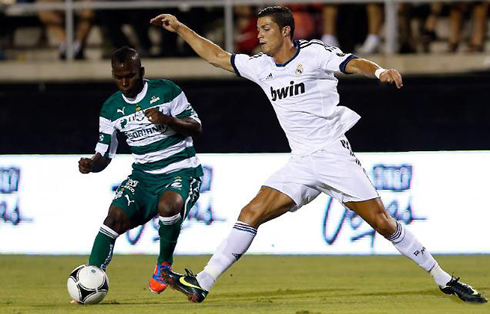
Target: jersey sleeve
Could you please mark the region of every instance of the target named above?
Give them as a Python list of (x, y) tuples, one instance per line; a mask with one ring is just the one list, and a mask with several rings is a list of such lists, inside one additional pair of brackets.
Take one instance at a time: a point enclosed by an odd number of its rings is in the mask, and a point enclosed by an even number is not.
[(318, 60), (320, 60), (320, 66), (324, 71), (329, 72), (342, 72), (346, 74), (350, 74), (346, 70), (347, 63), (351, 60), (359, 57), (349, 53), (344, 53), (337, 47), (325, 45), (319, 47)]
[(201, 121), (198, 116), (197, 112), (196, 112), (188, 101), (183, 91), (181, 94), (174, 99), (175, 103), (171, 110), (171, 115), (180, 118), (190, 117), (200, 123), (201, 123)]
[(252, 81), (257, 82), (258, 80), (257, 75), (258, 71), (257, 66), (257, 62), (255, 62), (257, 58), (254, 56), (251, 57), (245, 54), (231, 54), (231, 63), (236, 75), (240, 77), (243, 77)]
[(178, 118), (182, 118), (189, 117), (195, 120), (200, 123), (202, 123), (198, 116), (196, 111), (193, 108), (189, 102), (184, 92), (177, 85), (172, 82), (169, 82), (173, 88), (174, 96), (175, 96), (171, 102), (170, 111), (170, 115)]
[(104, 105), (99, 118), (99, 139), (96, 145), (95, 150), (96, 153), (100, 153), (103, 157), (110, 158), (114, 158), (117, 150), (118, 145), (117, 134), (117, 130), (109, 117), (108, 113)]

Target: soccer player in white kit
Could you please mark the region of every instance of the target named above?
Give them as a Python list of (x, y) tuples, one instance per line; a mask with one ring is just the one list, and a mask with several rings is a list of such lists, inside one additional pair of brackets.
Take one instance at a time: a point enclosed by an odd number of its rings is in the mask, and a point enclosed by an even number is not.
[(266, 8), (259, 12), (257, 25), (259, 41), (263, 52), (253, 56), (241, 54), (231, 54), (208, 40), (200, 36), (169, 14), (160, 14), (150, 22), (181, 36), (194, 50), (201, 57), (213, 65), (235, 73), (258, 84), (268, 97), (285, 132), (293, 154), (286, 165), (267, 179), (254, 199), (242, 209), (236, 223), (203, 270), (195, 277), (190, 271), (183, 275), (168, 270), (163, 275), (167, 284), (184, 293), (192, 302), (202, 302), (219, 276), (243, 255), (251, 244), (260, 225), (287, 212), (296, 210), (310, 202), (322, 192), (328, 194), (355, 212), (367, 222), (380, 234), (392, 243), (399, 252), (411, 259), (432, 276), (435, 282), (444, 293), (456, 295), (465, 302), (482, 303), (488, 302), (477, 290), (446, 273), (438, 264), (429, 252), (408, 229), (393, 219), (385, 209), (380, 198), (351, 149), (345, 134), (361, 117), (347, 107), (338, 106), (339, 96), (334, 72), (355, 73), (378, 79), (384, 83), (393, 83), (400, 89), (403, 85), (401, 74), (396, 69), (384, 69), (372, 62), (343, 52), (338, 48), (329, 46), (318, 40), (304, 41), (293, 41), (294, 20), (288, 8), (276, 6)]

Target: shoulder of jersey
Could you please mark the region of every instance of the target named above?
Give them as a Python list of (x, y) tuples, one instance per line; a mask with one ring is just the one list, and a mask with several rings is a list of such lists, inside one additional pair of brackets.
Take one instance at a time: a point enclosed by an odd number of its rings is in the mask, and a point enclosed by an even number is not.
[(264, 57), (268, 56), (267, 55), (261, 52), (260, 53), (253, 55), (249, 57), (249, 60), (260, 59), (258, 60), (262, 59), (266, 59)]
[(314, 40), (299, 40), (299, 45), (300, 49), (308, 49), (306, 50), (315, 49), (324, 49), (331, 52), (332, 51), (338, 47), (331, 46), (326, 44), (322, 41), (317, 39), (312, 39)]
[(177, 94), (180, 93), (181, 89), (178, 85), (173, 82), (173, 81), (165, 79), (150, 79), (152, 80), (148, 80), (149, 88), (167, 88), (171, 90), (174, 90)]
[(121, 104), (124, 104), (124, 101), (122, 97), (122, 92), (120, 91), (118, 91), (114, 93), (108, 98), (106, 100), (103, 104), (102, 109), (109, 110), (113, 108), (115, 112), (116, 109), (114, 108), (121, 106)]

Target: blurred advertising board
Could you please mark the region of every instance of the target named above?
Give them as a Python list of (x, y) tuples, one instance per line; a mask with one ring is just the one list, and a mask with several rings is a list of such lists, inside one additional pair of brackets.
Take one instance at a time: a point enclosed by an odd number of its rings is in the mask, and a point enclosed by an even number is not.
[[(132, 156), (118, 155), (104, 172), (82, 176), (78, 171), (78, 159), (82, 156), (62, 156), (40, 155), (18, 156), (2, 155), (0, 161), (0, 253), (55, 254), (89, 254), (95, 236), (106, 215), (115, 190), (131, 171)], [(490, 253), (490, 246), (487, 241), (490, 237), (490, 210), (486, 204), (490, 173), (490, 152), (409, 152), (405, 153), (359, 153), (357, 156), (380, 194), (388, 211), (417, 235), (424, 245), (433, 253)], [(289, 154), (201, 154), (200, 159), (206, 171), (200, 198), (184, 225), (176, 250), (177, 254), (211, 254), (231, 229), (242, 207), (252, 199), (268, 176), (288, 161)], [(249, 253), (287, 254), (397, 254), (392, 245), (378, 234), (357, 215), (326, 195), (320, 195), (316, 200), (296, 212), (287, 214), (260, 227)], [(118, 238), (115, 253), (132, 253), (157, 254), (159, 247), (158, 242), (157, 219), (133, 229)]]

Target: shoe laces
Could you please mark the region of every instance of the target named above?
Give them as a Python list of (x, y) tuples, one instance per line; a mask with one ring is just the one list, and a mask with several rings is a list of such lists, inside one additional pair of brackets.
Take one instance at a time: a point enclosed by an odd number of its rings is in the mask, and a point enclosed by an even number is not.
[(460, 277), (456, 277), (458, 278), (452, 278), (448, 285), (455, 289), (457, 291), (461, 293), (469, 294), (469, 295), (473, 294), (475, 290), (469, 285), (466, 284), (459, 281), (460, 279)]

